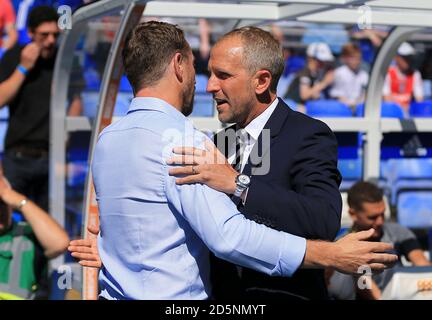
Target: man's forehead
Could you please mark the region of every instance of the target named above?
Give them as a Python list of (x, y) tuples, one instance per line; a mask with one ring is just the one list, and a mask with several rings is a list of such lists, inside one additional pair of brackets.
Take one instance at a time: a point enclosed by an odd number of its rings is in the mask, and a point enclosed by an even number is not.
[(225, 63), (229, 61), (232, 62), (239, 62), (243, 54), (244, 48), (239, 43), (235, 44), (226, 44), (222, 43), (219, 45), (217, 45), (212, 49), (209, 60), (209, 64), (220, 63)]
[(58, 24), (54, 21), (50, 21), (52, 22), (45, 22), (39, 25), (36, 29), (36, 31), (41, 32), (58, 31), (59, 29)]
[(363, 208), (365, 209), (374, 210), (374, 211), (379, 209), (379, 211), (384, 210), (386, 206), (384, 201), (381, 201), (377, 202), (364, 202), (363, 204)]

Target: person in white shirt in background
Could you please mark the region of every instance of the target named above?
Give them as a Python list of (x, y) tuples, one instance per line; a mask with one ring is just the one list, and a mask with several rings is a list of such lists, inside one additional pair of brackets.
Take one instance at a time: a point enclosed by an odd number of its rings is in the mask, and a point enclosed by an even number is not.
[(354, 114), (355, 114), (357, 104), (364, 102), (365, 94), (365, 90), (368, 83), (369, 77), (367, 72), (361, 69), (362, 57), (361, 50), (357, 44), (349, 43), (343, 46), (341, 56), (341, 60), (343, 64), (335, 70), (334, 82), (330, 91), (330, 96), (350, 106)]

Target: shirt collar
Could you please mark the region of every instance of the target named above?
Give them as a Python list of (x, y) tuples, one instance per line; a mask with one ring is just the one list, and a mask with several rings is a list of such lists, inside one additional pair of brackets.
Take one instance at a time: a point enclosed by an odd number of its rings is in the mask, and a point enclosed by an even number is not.
[(249, 135), (255, 141), (257, 141), (259, 136), (261, 133), (265, 125), (274, 111), (278, 103), (278, 98), (276, 98), (268, 107), (268, 108), (257, 117), (250, 122), (245, 128), (246, 131)]
[(152, 97), (136, 97), (132, 99), (132, 100), (127, 113), (131, 113), (138, 110), (149, 110), (158, 111), (166, 114), (178, 120), (187, 121), (187, 118), (179, 111), (173, 106), (161, 99)]

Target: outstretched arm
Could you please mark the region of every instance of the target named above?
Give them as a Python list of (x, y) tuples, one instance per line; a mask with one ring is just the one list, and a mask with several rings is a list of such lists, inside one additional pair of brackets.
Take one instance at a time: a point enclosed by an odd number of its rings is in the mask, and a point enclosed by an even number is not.
[[(29, 200), (23, 195), (7, 187), (3, 181), (2, 181), (0, 189), (0, 195), (2, 200), (9, 206), (13, 208), (17, 208), (22, 205), (20, 209), (25, 219), (30, 225), (37, 239), (43, 248), (45, 256), (49, 258), (54, 258), (61, 254), (66, 250), (69, 240), (67, 233), (49, 214), (39, 207), (33, 202)], [(23, 200), (27, 200), (25, 204), (23, 204)]]

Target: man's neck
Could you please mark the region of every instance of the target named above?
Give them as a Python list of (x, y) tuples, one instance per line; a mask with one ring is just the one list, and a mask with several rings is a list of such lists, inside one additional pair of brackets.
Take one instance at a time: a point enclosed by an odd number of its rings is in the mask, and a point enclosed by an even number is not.
[(157, 98), (162, 100), (166, 102), (175, 108), (180, 112), (182, 112), (182, 107), (181, 109), (182, 104), (181, 99), (172, 94), (166, 94), (173, 91), (167, 90), (161, 86), (153, 86), (155, 87), (150, 87), (144, 88), (140, 90), (136, 93), (135, 97), (153, 98)]

